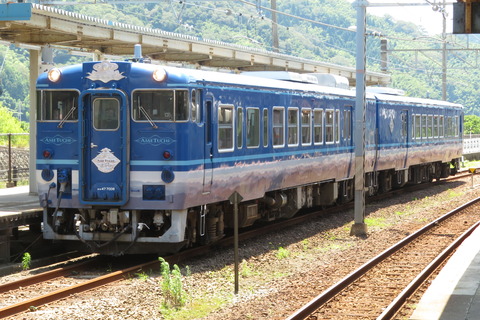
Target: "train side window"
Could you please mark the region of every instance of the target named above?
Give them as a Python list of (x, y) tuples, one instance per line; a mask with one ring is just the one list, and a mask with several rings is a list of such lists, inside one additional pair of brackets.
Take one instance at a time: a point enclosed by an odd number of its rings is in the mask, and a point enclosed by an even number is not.
[(440, 116), (439, 119), (439, 127), (438, 125), (439, 131), (439, 137), (444, 137), (444, 116)]
[(312, 133), (311, 135), (312, 117), (312, 110), (310, 109), (302, 109), (302, 116), (301, 120), (302, 124), (302, 145), (310, 145), (311, 143), (311, 139)]
[(268, 126), (269, 123), (268, 110), (266, 107), (264, 110), (263, 108), (263, 145), (264, 147), (268, 147), (269, 143)]
[(191, 117), (192, 121), (198, 123), (201, 121), (200, 112), (200, 103), (201, 91), (194, 88), (191, 92)]
[(285, 142), (284, 143), (285, 135), (285, 118), (284, 113), (285, 111), (283, 107), (275, 107), (273, 110), (273, 123), (272, 127), (273, 135), (272, 133), (273, 141), (273, 146), (275, 147), (279, 147), (284, 146)]
[(411, 135), (413, 140), (416, 139), (416, 124), (415, 117), (417, 116), (413, 115), (411, 117), (412, 126), (411, 124), (412, 133)]
[(119, 100), (114, 98), (98, 98), (93, 101), (93, 125), (96, 130), (117, 130), (119, 126), (120, 120), (120, 107)]
[(335, 113), (334, 124), (334, 141), (337, 143), (341, 142), (340, 141), (340, 111), (338, 110), (337, 109)]
[(259, 147), (260, 141), (260, 110), (257, 108), (247, 108), (247, 120), (246, 118), (247, 124), (246, 128), (247, 142), (247, 147), (250, 148), (255, 147)]
[(421, 137), (421, 116), (419, 115), (415, 115), (415, 121), (414, 125), (415, 129), (415, 133), (414, 135), (415, 139), (420, 139)]
[(433, 136), (433, 117), (432, 115), (428, 115), (427, 118), (427, 134), (428, 138), (432, 138)]
[(234, 122), (233, 121), (234, 116), (233, 115), (234, 111), (232, 105), (222, 105), (224, 106), (219, 106), (218, 111), (218, 146), (219, 150), (224, 151), (233, 151), (233, 131), (234, 133), (233, 126)]
[(451, 137), (452, 135), (452, 117), (447, 117), (446, 120), (446, 129), (445, 136), (447, 137)]
[(422, 115), (421, 118), (421, 136), (422, 138), (426, 138), (427, 136), (427, 117), (426, 115)]
[(347, 141), (351, 140), (351, 110), (344, 110), (344, 119), (343, 134), (343, 138)]
[(330, 143), (334, 143), (334, 110), (326, 110), (325, 115), (325, 136), (326, 134), (325, 140), (327, 144)]
[(37, 120), (42, 121), (78, 121), (78, 99), (79, 95), (78, 91), (68, 90), (44, 90), (37, 93)]
[(322, 144), (323, 142), (323, 110), (314, 110), (314, 143), (315, 145)]
[(241, 149), (243, 146), (243, 108), (239, 108), (241, 107), (237, 108), (237, 119), (236, 126), (237, 148)]
[(456, 116), (454, 118), (454, 136), (457, 137), (459, 136), (459, 118), (460, 117)]
[(288, 111), (288, 145), (291, 146), (297, 146), (299, 142), (298, 131), (299, 124), (298, 117), (298, 109), (296, 108), (289, 108)]
[(434, 116), (433, 117), (433, 136), (434, 138), (438, 138), (439, 134), (438, 116), (436, 115)]

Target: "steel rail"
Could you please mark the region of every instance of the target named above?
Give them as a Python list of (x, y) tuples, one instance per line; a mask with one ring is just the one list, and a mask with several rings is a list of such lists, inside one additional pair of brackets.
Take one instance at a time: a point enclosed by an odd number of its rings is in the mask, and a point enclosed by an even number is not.
[(93, 259), (91, 260), (82, 262), (59, 268), (28, 277), (26, 278), (0, 285), (0, 293), (4, 293), (13, 290), (17, 289), (21, 287), (25, 287), (50, 280), (70, 274), (74, 270), (84, 268), (91, 264), (97, 261)]
[[(62, 299), (74, 294), (90, 290), (127, 277), (133, 273), (143, 269), (146, 269), (160, 266), (159, 260), (155, 260), (104, 275), (67, 288), (57, 290), (47, 294), (11, 305), (0, 309), (0, 319), (14, 315), (23, 312), (28, 311), (31, 306), (36, 307)], [(177, 263), (186, 259), (206, 254), (214, 246), (210, 245), (211, 246), (200, 247), (188, 250), (166, 257), (164, 259), (170, 263)], [(12, 284), (6, 284), (5, 287), (12, 287), (11, 290), (19, 284), (14, 283)], [(55, 278), (51, 275), (51, 279)], [(41, 282), (41, 280), (36, 282)]]
[(135, 266), (92, 279), (80, 284), (74, 285), (67, 288), (57, 290), (47, 294), (8, 306), (0, 309), (0, 318), (4, 318), (23, 312), (27, 311), (32, 307), (37, 307), (52, 302), (65, 298), (71, 295), (79, 293), (99, 287), (115, 281), (123, 279), (133, 273), (138, 271), (140, 269), (153, 264), (152, 261), (144, 264)]
[(480, 202), (480, 197), (479, 197), (451, 211), (420, 229), (384, 251), (372, 259), (368, 261), (359, 268), (348, 275), (339, 282), (335, 284), (313, 299), (293, 314), (286, 319), (288, 320), (302, 320), (306, 318), (335, 296), (364, 275), (371, 269), (387, 258), (427, 232), (432, 229), (440, 223), (461, 211), (478, 202)]
[(465, 239), (467, 239), (480, 224), (480, 221), (476, 223), (466, 231), (451, 244), (426, 267), (424, 269), (394, 300), (382, 313), (381, 315), (377, 317), (377, 320), (385, 320), (393, 318), (398, 311), (402, 308), (408, 298), (425, 282), (428, 277), (432, 275), (437, 268), (444, 262), (448, 259), (451, 254), (462, 244)]

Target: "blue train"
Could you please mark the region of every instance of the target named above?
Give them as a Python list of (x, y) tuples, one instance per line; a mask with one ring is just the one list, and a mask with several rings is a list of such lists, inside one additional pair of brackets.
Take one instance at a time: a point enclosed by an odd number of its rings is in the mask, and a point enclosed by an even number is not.
[[(353, 115), (355, 107), (355, 93), (338, 77), (314, 74), (302, 75), (285, 72), (266, 72), (235, 74), (168, 67), (134, 61), (99, 61), (52, 69), (38, 78), (37, 85), (37, 176), (40, 201), (44, 210), (44, 238), (64, 241), (72, 247), (106, 254), (175, 252), (182, 248), (212, 242), (224, 236), (224, 229), (233, 227), (233, 205), (227, 200), (236, 191), (243, 197), (239, 210), (239, 227), (251, 226), (257, 221), (268, 221), (293, 217), (300, 209), (351, 201), (354, 193), (354, 172)], [(366, 188), (371, 195), (412, 183), (418, 183), (446, 177), (455, 172), (462, 154), (463, 114), (461, 105), (438, 101), (405, 97), (378, 87), (375, 92), (367, 93), (366, 148)]]

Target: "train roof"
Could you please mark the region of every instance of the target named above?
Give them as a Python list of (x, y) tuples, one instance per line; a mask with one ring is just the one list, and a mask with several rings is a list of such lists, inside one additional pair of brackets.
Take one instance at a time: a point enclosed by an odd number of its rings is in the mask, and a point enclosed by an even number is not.
[[(346, 89), (343, 82), (336, 87), (319, 84), (314, 81), (311, 76), (318, 77), (314, 74), (298, 74), (282, 71), (256, 72), (247, 72), (239, 74), (223, 72), (216, 72), (192, 69), (174, 68), (178, 71), (179, 69), (197, 79), (197, 81), (204, 80), (208, 82), (268, 88), (274, 88), (315, 93), (325, 95), (335, 95), (352, 98), (356, 98), (355, 89)], [(440, 107), (459, 108), (463, 108), (462, 105), (440, 100), (403, 96), (402, 90), (392, 88), (376, 87), (368, 87), (366, 91), (366, 97), (373, 100), (377, 99), (386, 103), (412, 104), (421, 105), (434, 105)], [(167, 71), (171, 70), (171, 67), (164, 67)], [(331, 78), (326, 81), (339, 81)]]
[[(354, 99), (356, 96), (354, 88), (350, 89), (340, 77), (335, 75), (325, 76), (322, 74), (301, 74), (283, 71), (255, 72), (246, 72), (241, 74), (230, 72), (209, 71), (203, 70), (165, 66), (154, 64), (119, 61), (112, 61), (119, 64), (132, 63), (132, 69), (143, 70), (153, 70), (157, 68), (163, 68), (166, 72), (169, 78), (174, 79), (178, 83), (186, 83), (205, 82), (214, 83), (220, 85), (238, 85), (246, 87), (254, 87), (268, 89), (277, 89), (294, 92), (298, 94), (315, 94), (327, 96), (331, 95)], [(399, 89), (372, 87), (368, 87), (366, 93), (367, 99), (373, 100), (377, 99), (386, 103), (390, 103), (424, 105), (434, 105), (439, 107), (460, 108), (464, 108), (459, 104), (452, 103), (438, 100), (409, 97), (401, 95)], [(82, 72), (83, 68), (82, 64), (60, 68), (72, 74), (78, 72)], [(46, 75), (40, 75), (38, 82), (40, 85), (44, 80)], [(94, 64), (99, 62), (86, 62), (85, 64)]]

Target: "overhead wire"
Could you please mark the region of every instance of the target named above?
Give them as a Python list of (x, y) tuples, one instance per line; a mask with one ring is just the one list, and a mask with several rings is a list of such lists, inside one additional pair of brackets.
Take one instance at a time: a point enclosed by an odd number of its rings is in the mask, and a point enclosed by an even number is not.
[[(257, 15), (257, 19), (269, 21), (271, 23), (276, 23), (263, 14), (263, 12), (274, 12), (280, 15), (308, 22), (317, 25), (325, 27), (333, 28), (351, 33), (355, 33), (355, 30), (317, 21), (312, 19), (302, 17), (278, 10), (274, 10), (270, 8), (261, 5), (260, 1), (256, 0), (255, 3), (245, 0), (236, 0), (236, 2), (242, 3), (254, 9), (254, 12), (244, 13), (241, 12), (237, 14), (240, 17), (249, 16), (249, 19), (254, 19)], [(194, 6), (211, 11), (222, 12), (228, 14), (234, 14), (233, 6), (231, 1), (221, 0), (215, 0), (215, 2), (225, 2), (230, 7), (223, 9), (219, 9), (216, 7), (205, 6), (204, 3), (211, 0), (193, 0), (189, 1), (177, 1), (182, 6), (182, 10), (178, 14), (174, 11), (174, 15), (177, 17), (179, 25), (186, 27), (181, 22), (181, 18), (186, 6)], [(394, 40), (418, 43), (426, 43), (430, 44), (435, 43), (442, 43), (444, 40), (430, 36), (431, 40), (419, 38), (401, 38), (382, 34), (381, 36), (387, 39)], [(345, 52), (351, 55), (355, 54), (354, 50), (350, 50), (345, 48), (321, 39), (316, 39), (324, 45), (331, 48)], [(276, 22), (277, 26), (287, 29), (289, 31), (297, 33), (295, 26), (285, 26)], [(367, 56), (367, 60), (373, 63), (379, 63), (381, 60), (375, 57)], [(173, 11), (175, 9), (172, 0), (164, 0), (164, 2), (169, 2)], [(126, 4), (124, 1), (111, 1), (109, 2), (120, 4)], [(389, 68), (395, 68), (392, 62), (389, 62)], [(264, 48), (268, 48), (270, 46), (260, 43)], [(424, 0), (429, 4), (434, 5), (430, 0)], [(285, 48), (279, 48), (282, 52), (287, 52)], [(189, 30), (195, 30), (194, 26), (190, 26)], [(413, 71), (419, 71), (419, 69), (412, 67)], [(433, 61), (431, 57), (425, 56), (429, 59)], [(258, 46), (258, 39), (255, 39)], [(132, 4), (130, 1), (128, 4)]]

